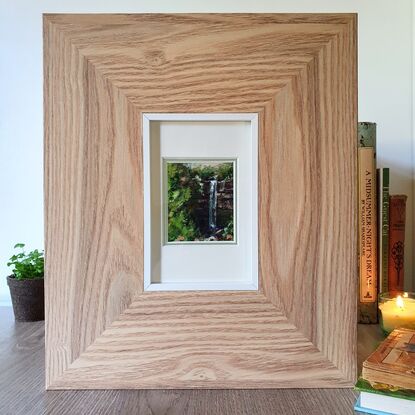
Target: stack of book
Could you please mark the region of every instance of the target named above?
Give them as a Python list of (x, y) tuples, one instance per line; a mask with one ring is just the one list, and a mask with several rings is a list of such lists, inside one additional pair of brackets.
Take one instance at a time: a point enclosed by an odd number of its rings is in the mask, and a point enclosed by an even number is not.
[(359, 323), (378, 323), (378, 294), (383, 292), (404, 290), (404, 248), (406, 195), (389, 195), (390, 173), (389, 168), (377, 168), (376, 159), (376, 124), (371, 122), (359, 122), (358, 127), (358, 136), (359, 214), (359, 277), (360, 281), (359, 300)]
[(370, 355), (363, 365), (362, 376), (356, 384), (355, 389), (359, 391), (360, 395), (355, 406), (356, 411), (372, 414), (385, 415), (415, 415), (415, 331), (407, 329), (396, 329), (382, 343), (372, 355)]

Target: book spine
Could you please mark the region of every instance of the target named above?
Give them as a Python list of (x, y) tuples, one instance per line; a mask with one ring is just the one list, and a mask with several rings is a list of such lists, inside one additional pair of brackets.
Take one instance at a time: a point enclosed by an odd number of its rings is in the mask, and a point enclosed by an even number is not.
[(405, 231), (406, 205), (407, 195), (394, 195), (390, 197), (390, 207), (389, 216), (390, 220), (389, 227), (390, 236), (389, 241), (389, 278), (388, 282), (390, 291), (403, 291), (404, 287), (404, 253)]
[(377, 247), (376, 206), (376, 165), (375, 161), (376, 153), (376, 123), (362, 122), (358, 124), (358, 165), (359, 217), (359, 296), (358, 319), (360, 323), (377, 323), (378, 318), (377, 305), (378, 284), (377, 275), (377, 256), (376, 251)]
[(388, 277), (389, 269), (388, 271), (389, 248), (389, 190), (390, 172), (389, 168), (382, 168), (378, 170), (377, 180), (378, 198), (377, 197), (378, 209), (378, 265), (379, 287), (378, 292), (380, 293), (389, 291), (388, 284)]

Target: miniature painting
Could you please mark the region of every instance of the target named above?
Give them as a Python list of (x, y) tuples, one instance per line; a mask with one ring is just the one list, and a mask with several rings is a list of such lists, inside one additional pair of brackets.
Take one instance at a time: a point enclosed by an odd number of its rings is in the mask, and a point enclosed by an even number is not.
[(166, 201), (167, 228), (166, 239), (168, 243), (209, 242), (235, 242), (235, 166), (235, 160), (202, 160), (167, 160), (165, 166), (167, 196)]

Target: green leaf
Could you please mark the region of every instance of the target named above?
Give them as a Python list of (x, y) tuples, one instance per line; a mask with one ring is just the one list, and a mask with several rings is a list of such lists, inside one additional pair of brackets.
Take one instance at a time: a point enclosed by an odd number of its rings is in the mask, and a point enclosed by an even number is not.
[[(26, 254), (24, 251), (23, 251), (11, 257), (7, 265), (12, 267), (12, 271), (16, 279), (21, 280), (26, 279), (43, 278), (44, 274), (44, 255), (43, 251), (38, 251), (40, 250), (36, 249)], [(23, 248), (25, 245), (21, 243), (15, 245), (15, 248)]]

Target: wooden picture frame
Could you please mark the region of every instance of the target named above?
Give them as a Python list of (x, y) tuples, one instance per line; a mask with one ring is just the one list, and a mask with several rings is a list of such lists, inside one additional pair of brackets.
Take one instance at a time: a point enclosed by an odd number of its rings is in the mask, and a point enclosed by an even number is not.
[[(139, 14), (135, 15), (44, 15), (45, 184), (46, 388), (53, 389), (146, 388), (242, 388), (352, 387), (356, 376), (357, 223), (356, 156), (357, 99), (356, 14)], [(142, 114), (147, 112), (252, 113), (259, 114), (259, 291), (221, 291), (143, 292), (143, 215)]]

